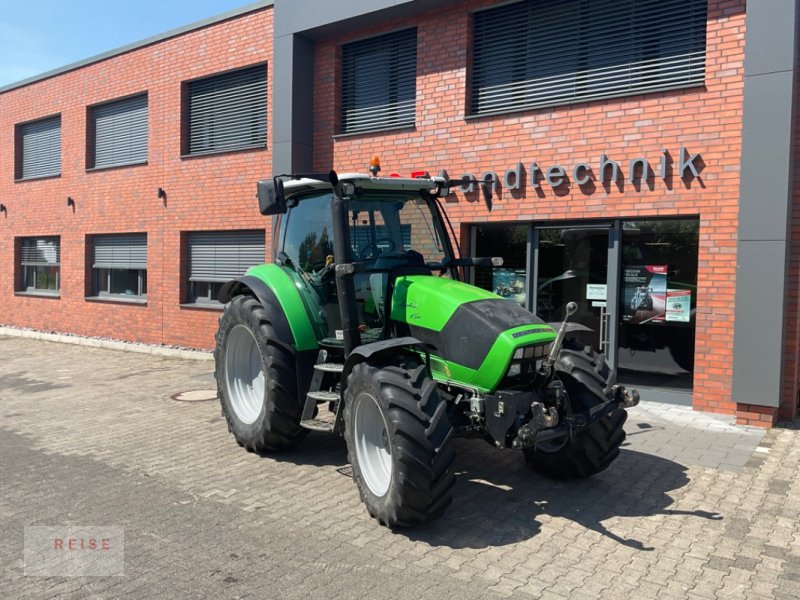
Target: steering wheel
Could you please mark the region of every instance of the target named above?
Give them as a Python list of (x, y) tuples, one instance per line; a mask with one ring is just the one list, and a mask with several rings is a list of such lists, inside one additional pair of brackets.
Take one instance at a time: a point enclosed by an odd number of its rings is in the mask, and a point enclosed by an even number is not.
[(391, 238), (385, 237), (379, 237), (373, 242), (368, 242), (359, 248), (359, 256), (362, 258), (367, 258), (371, 257), (376, 258), (384, 252), (379, 247), (379, 245), (389, 245), (387, 252), (394, 252), (396, 249), (396, 244)]

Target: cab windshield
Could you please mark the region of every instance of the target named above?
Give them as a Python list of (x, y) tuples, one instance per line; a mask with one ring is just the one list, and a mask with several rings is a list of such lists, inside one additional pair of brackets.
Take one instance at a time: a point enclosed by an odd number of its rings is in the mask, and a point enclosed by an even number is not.
[[(373, 262), (380, 257), (398, 257), (404, 254), (420, 254), (424, 262), (433, 267), (440, 267), (447, 257), (447, 245), (442, 241), (444, 233), (431, 202), (418, 196), (396, 195), (364, 194), (361, 198), (348, 200), (348, 226), (351, 255), (348, 260)], [(333, 254), (333, 227), (331, 213), (331, 193), (326, 193), (301, 199), (297, 205), (291, 208), (286, 218), (282, 250), (291, 261), (294, 268), (309, 273), (318, 271), (326, 266)]]

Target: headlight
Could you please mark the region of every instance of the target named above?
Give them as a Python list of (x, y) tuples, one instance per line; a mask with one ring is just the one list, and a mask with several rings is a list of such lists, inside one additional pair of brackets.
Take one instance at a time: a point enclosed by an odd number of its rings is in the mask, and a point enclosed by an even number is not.
[(507, 375), (508, 377), (512, 377), (520, 375), (521, 371), (521, 365), (518, 363), (512, 363), (508, 371)]

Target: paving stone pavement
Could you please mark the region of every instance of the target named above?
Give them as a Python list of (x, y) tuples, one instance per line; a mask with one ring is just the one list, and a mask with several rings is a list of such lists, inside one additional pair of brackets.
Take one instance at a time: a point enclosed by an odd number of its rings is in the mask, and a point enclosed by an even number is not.
[(748, 426), (735, 426), (735, 417), (694, 411), (691, 407), (651, 402), (641, 402), (638, 406), (630, 409), (626, 429), (628, 435), (623, 447), (676, 461), (681, 464), (711, 467), (721, 470), (742, 471), (754, 452), (764, 453), (767, 448), (759, 446), (766, 430)]
[[(176, 393), (211, 388), (210, 364), (0, 336), (0, 594), (4, 598), (549, 598), (742, 598), (787, 600), (800, 597), (800, 478), (800, 431), (790, 426), (764, 433), (736, 428), (725, 422), (648, 403), (633, 410), (628, 426), (630, 443), (608, 470), (584, 482), (551, 482), (528, 471), (518, 454), (469, 440), (456, 440), (458, 477), (452, 506), (442, 518), (427, 526), (393, 533), (368, 518), (350, 478), (343, 441), (313, 432), (294, 452), (262, 457), (242, 451), (228, 433), (215, 401), (171, 401)], [(23, 527), (31, 525), (99, 525), (125, 528), (125, 567), (124, 576), (81, 578), (23, 576)], [(694, 455), (693, 442), (711, 435), (724, 435), (725, 456), (706, 459)]]

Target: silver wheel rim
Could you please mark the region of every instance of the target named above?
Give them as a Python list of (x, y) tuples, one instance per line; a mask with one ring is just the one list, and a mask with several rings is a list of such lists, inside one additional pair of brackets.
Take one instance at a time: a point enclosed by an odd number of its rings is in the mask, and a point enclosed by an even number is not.
[(257, 343), (250, 329), (243, 325), (236, 325), (230, 332), (226, 346), (225, 369), (228, 397), (234, 412), (239, 420), (246, 424), (251, 424), (255, 422), (261, 412), (266, 388), (266, 379), (262, 367), (262, 362)]
[(392, 470), (391, 445), (388, 438), (388, 430), (385, 420), (376, 400), (369, 393), (363, 392), (355, 398), (354, 437), (358, 464), (363, 481), (375, 496), (381, 497), (387, 492), (391, 482)]

